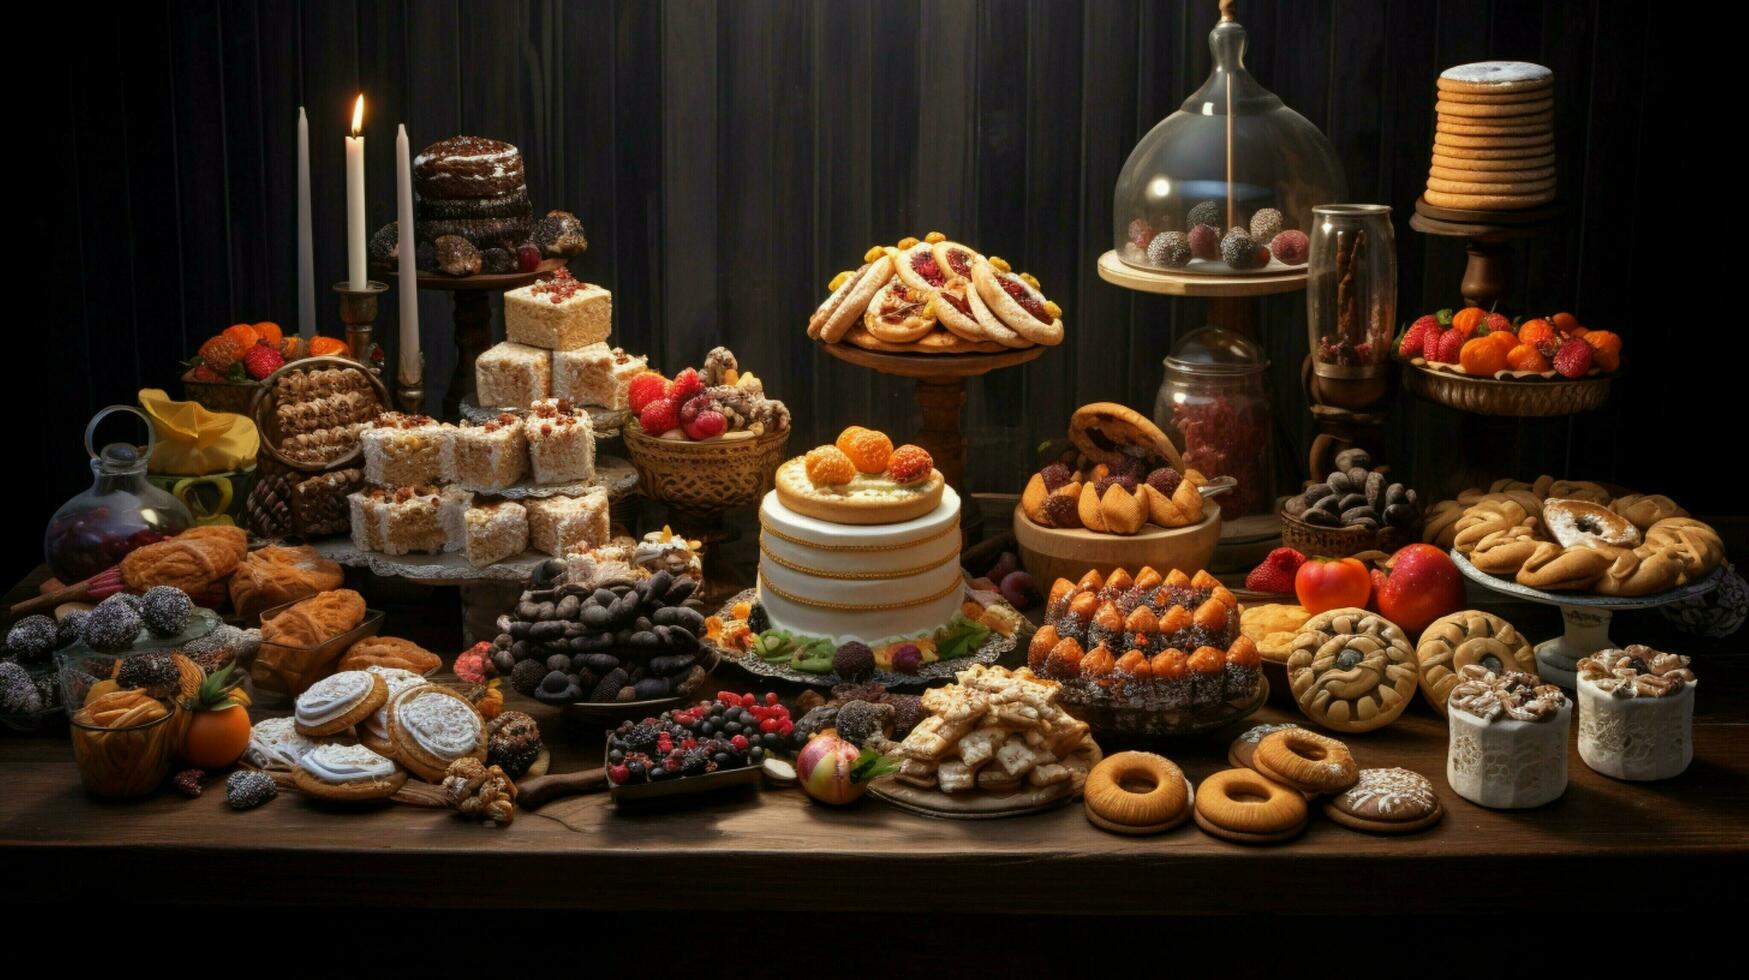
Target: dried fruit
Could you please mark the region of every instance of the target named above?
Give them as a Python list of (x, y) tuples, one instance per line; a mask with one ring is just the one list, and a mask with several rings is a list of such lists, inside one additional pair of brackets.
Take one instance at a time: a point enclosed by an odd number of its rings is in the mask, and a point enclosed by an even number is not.
[(1550, 368), (1549, 360), (1534, 346), (1527, 343), (1520, 343), (1508, 352), (1506, 360), (1508, 368), (1515, 371), (1536, 372), (1547, 372)]
[(881, 432), (858, 426), (853, 426), (844, 430), (835, 442), (836, 447), (846, 455), (861, 473), (876, 474), (885, 471), (894, 447), (889, 437)]
[(1488, 337), (1473, 337), (1464, 343), (1460, 350), (1458, 364), (1466, 374), (1478, 377), (1489, 377), (1506, 367), (1506, 352), (1502, 349), (1500, 344)]
[(934, 468), (933, 460), (929, 453), (920, 447), (912, 444), (907, 444), (894, 449), (888, 461), (887, 472), (894, 481), (902, 485), (917, 483), (927, 479)]
[(309, 343), (309, 356), (328, 356), (351, 357), (350, 346), (342, 339), (323, 336), (318, 336), (311, 339)]
[(700, 441), (714, 438), (723, 434), (728, 428), (726, 417), (721, 413), (712, 409), (708, 409), (698, 413), (694, 420), (683, 425), (683, 430), (691, 440)]
[(1615, 371), (1619, 366), (1620, 362), (1621, 339), (1617, 334), (1606, 330), (1591, 330), (1582, 335), (1581, 339), (1593, 349), (1593, 361), (1600, 370), (1607, 372)]

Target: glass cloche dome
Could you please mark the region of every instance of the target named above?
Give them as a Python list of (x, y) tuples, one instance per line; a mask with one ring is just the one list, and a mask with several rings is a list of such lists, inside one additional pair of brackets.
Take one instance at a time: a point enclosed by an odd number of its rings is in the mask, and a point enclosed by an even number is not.
[(1214, 69), (1204, 84), (1173, 113), (1148, 132), (1131, 152), (1117, 182), (1114, 203), (1116, 253), (1126, 264), (1144, 269), (1217, 275), (1283, 272), (1305, 267), (1313, 206), (1346, 199), (1345, 179), (1330, 143), (1318, 128), (1258, 83), (1244, 68), (1247, 35), (1232, 13), (1233, 0), (1223, 0), (1221, 20), (1209, 34)]

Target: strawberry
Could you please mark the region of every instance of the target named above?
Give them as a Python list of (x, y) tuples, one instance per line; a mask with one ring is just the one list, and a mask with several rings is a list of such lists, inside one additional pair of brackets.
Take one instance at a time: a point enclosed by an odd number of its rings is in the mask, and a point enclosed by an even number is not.
[(1458, 363), (1460, 351), (1466, 339), (1461, 332), (1455, 329), (1445, 331), (1440, 337), (1436, 354), (1428, 359), (1446, 363)]
[(691, 396), (700, 392), (706, 387), (703, 380), (695, 368), (687, 368), (679, 373), (668, 390), (667, 397), (673, 400), (676, 405), (684, 404)]
[(1572, 338), (1563, 343), (1553, 358), (1553, 365), (1556, 371), (1564, 377), (1572, 379), (1586, 376), (1592, 365), (1593, 351), (1590, 345), (1580, 338)]
[(216, 383), (221, 383), (228, 380), (203, 363), (196, 363), (192, 373), (192, 379), (199, 382)]
[(242, 361), (248, 376), (256, 380), (262, 380), (285, 364), (285, 359), (274, 346), (264, 343), (258, 343), (243, 354)]
[(1428, 314), (1416, 320), (1406, 331), (1399, 346), (1398, 355), (1405, 359), (1423, 355), (1427, 337), (1438, 332), (1437, 319)]
[(695, 441), (702, 441), (721, 435), (727, 428), (726, 417), (711, 408), (696, 413), (694, 419), (683, 426), (686, 436)]
[(1496, 312), (1491, 312), (1485, 317), (1484, 324), (1489, 333), (1503, 331), (1516, 332), (1510, 320), (1503, 314)]
[(666, 397), (651, 401), (638, 413), (638, 421), (645, 433), (654, 436), (659, 436), (679, 427), (678, 403), (672, 398)]
[(1273, 594), (1294, 594), (1294, 580), (1299, 568), (1306, 560), (1305, 555), (1291, 548), (1282, 547), (1272, 550), (1262, 562), (1247, 575), (1244, 586), (1249, 590)]
[(654, 400), (664, 397), (667, 392), (668, 382), (655, 372), (648, 372), (633, 377), (629, 382), (627, 388), (628, 403), (633, 412), (641, 412), (644, 407)]

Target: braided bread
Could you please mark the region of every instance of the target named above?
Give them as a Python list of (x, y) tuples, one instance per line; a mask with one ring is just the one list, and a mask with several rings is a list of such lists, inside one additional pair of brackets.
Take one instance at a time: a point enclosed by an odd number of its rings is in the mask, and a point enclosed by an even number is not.
[(1724, 561), (1724, 550), (1721, 538), (1711, 526), (1683, 515), (1663, 518), (1651, 524), (1645, 531), (1645, 543), (1646, 547), (1670, 549), (1682, 563), (1683, 569), (1679, 584), (1686, 584), (1708, 575)]
[(1307, 717), (1329, 728), (1350, 732), (1364, 732), (1389, 724), (1402, 712), (1414, 694), (1419, 675), (1415, 654), (1399, 627), (1378, 615), (1356, 607), (1328, 611), (1310, 619), (1296, 638), (1287, 660), (1288, 679), (1297, 704)]
[(1427, 701), (1443, 716), (1446, 711), (1446, 702), (1453, 687), (1457, 685), (1462, 667), (1476, 663), (1498, 674), (1512, 669), (1536, 675), (1537, 666), (1532, 645), (1508, 623), (1496, 616), (1479, 610), (1463, 610), (1438, 619), (1421, 634), (1416, 651), (1420, 674), (1420, 688)]
[(1654, 523), (1669, 518), (1685, 518), (1689, 516), (1687, 511), (1666, 495), (1652, 495), (1630, 494), (1613, 500), (1610, 505), (1611, 510), (1627, 519), (1643, 532), (1649, 529)]

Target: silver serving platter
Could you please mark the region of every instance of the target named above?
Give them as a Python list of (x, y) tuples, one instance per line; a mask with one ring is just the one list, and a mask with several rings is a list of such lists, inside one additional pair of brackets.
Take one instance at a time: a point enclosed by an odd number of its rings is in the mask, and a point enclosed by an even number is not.
[[(578, 406), (590, 417), (595, 436), (599, 439), (611, 438), (617, 436), (630, 414), (628, 410), (604, 408), (599, 406)], [(528, 407), (493, 407), (476, 405), (471, 395), (463, 397), (459, 406), (459, 414), (465, 420), (478, 424), (494, 419), (506, 413), (522, 418), (528, 413)]]
[(1525, 586), (1511, 579), (1493, 575), (1477, 568), (1454, 547), (1450, 552), (1451, 558), (1466, 577), (1491, 590), (1533, 602), (1566, 607), (1608, 610), (1627, 610), (1653, 608), (1696, 597), (1711, 591), (1717, 586), (1725, 568), (1723, 564), (1701, 580), (1660, 593), (1642, 596), (1603, 596), (1580, 592), (1550, 592)]

